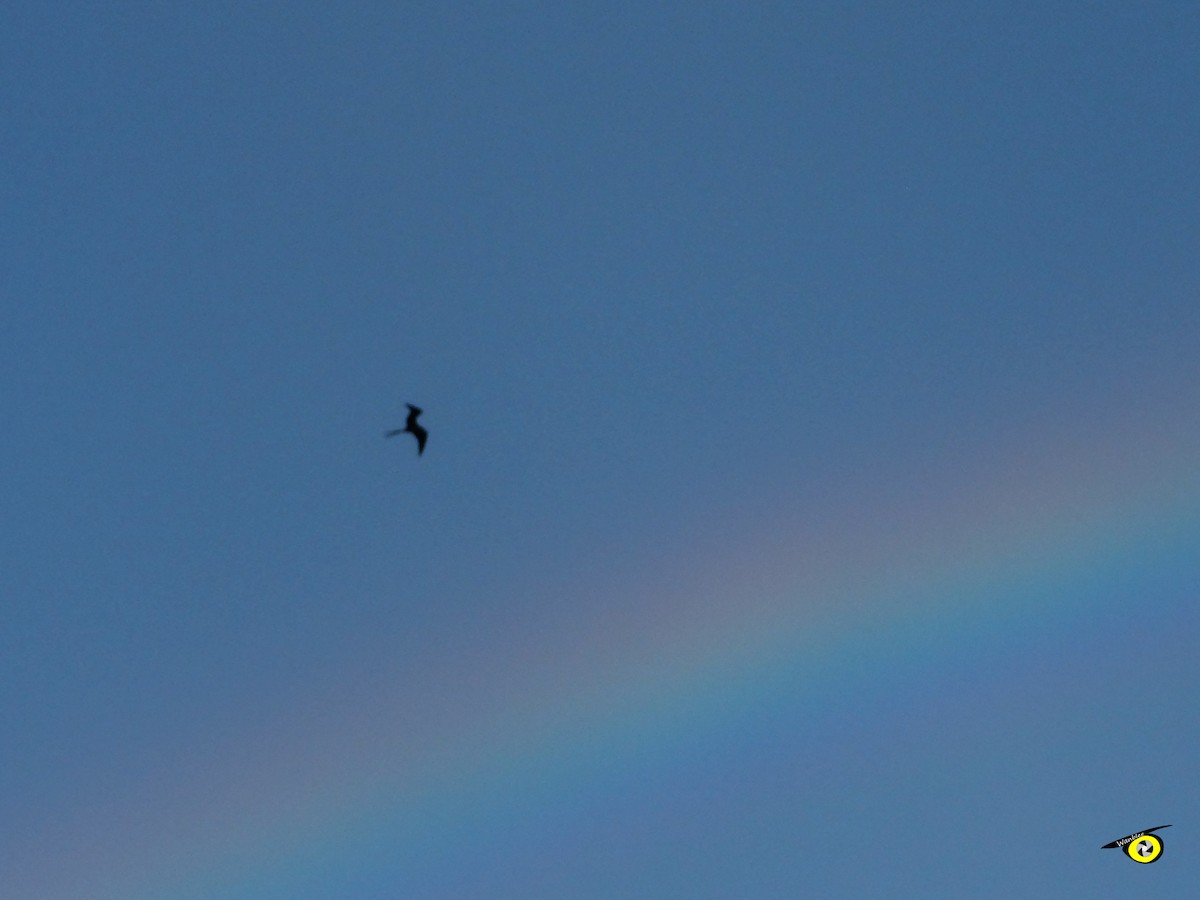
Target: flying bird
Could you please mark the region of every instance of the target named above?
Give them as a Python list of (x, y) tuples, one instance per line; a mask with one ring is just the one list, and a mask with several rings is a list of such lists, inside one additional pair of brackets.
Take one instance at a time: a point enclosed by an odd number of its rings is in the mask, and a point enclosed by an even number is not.
[(411, 404), (406, 404), (409, 411), (404, 428), (385, 432), (385, 437), (389, 438), (404, 433), (412, 433), (416, 438), (418, 445), (418, 455), (422, 455), (426, 442), (428, 433), (426, 429), (417, 423), (417, 417), (422, 413), (422, 409)]

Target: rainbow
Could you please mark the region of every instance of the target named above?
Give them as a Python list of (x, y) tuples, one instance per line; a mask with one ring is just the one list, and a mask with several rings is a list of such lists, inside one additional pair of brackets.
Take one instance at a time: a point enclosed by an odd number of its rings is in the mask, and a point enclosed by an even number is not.
[[(760, 523), (739, 543), (679, 561), (613, 586), (605, 602), (545, 604), (546, 616), (515, 642), (479, 641), (402, 664), (366, 664), (328, 688), (313, 688), (254, 733), (231, 734), (185, 759), (172, 759), (120, 804), (81, 809), (78, 820), (60, 825), (62, 854), (39, 869), (36, 853), (9, 896), (124, 898), (287, 897), (346, 859), (390, 859), (394, 867), (445, 871), (471, 830), (487, 829), (519, 795), (529, 830), (595, 801), (623, 773), (668, 764), (695, 738), (741, 728), (770, 705), (804, 695), (816, 714), (845, 714), (820, 698), (831, 682), (881, 683), (900, 660), (923, 660), (934, 674), (940, 660), (964, 648), (1000, 659), (1016, 634), (1069, 629), (1099, 608), (1115, 610), (1126, 599), (1113, 575), (1132, 565), (1166, 574), (1178, 572), (1200, 526), (1200, 430), (1147, 412), (1072, 433), (1048, 428), (987, 454), (916, 461), (871, 480), (846, 477), (817, 505)], [(755, 502), (720, 511), (721, 519), (752, 520)]]

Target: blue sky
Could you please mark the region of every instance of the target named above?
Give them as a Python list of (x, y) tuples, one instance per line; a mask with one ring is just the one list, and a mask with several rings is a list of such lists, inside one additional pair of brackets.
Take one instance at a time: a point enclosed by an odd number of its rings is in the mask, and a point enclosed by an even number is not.
[[(22, 898), (1181, 896), (1200, 874), (1186, 814), (1196, 808), (1196, 592), (1200, 584), (1200, 368), (1199, 13), (1192, 3), (650, 4), (113, 4), (0, 11), (1, 176), (0, 437), (0, 896)], [(1139, 867), (1100, 844), (1169, 821), (1163, 861)], [(402, 424), (405, 401), (424, 407), (428, 450), (381, 436)]]

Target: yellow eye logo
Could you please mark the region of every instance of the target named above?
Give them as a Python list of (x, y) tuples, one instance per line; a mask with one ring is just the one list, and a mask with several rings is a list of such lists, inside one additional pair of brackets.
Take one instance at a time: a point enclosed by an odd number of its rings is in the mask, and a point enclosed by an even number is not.
[(1151, 834), (1147, 834), (1132, 841), (1126, 845), (1126, 853), (1136, 862), (1146, 864), (1156, 861), (1162, 852), (1162, 840)]
[(1161, 838), (1151, 833), (1172, 826), (1164, 825), (1142, 831), (1103, 845), (1101, 849), (1120, 848), (1133, 860), (1141, 864), (1148, 864), (1156, 861), (1161, 857), (1163, 850), (1163, 842)]

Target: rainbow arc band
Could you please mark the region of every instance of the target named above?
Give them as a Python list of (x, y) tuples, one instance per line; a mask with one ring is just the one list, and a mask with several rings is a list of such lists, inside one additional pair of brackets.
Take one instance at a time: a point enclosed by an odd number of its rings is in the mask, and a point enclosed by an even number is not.
[(1153, 863), (1161, 857), (1163, 850), (1163, 840), (1152, 833), (1172, 825), (1163, 825), (1137, 832), (1122, 838), (1103, 845), (1101, 849), (1122, 848), (1129, 857), (1136, 862), (1143, 864)]

